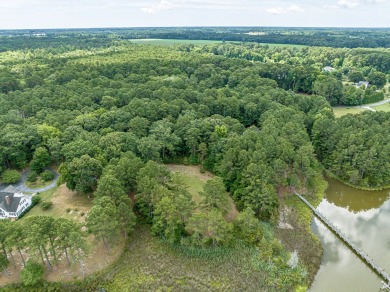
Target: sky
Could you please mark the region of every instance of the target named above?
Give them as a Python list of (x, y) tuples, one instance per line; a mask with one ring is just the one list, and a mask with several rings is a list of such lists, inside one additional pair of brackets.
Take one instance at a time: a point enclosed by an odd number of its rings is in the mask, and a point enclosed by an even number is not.
[(78, 28), (107, 27), (143, 27), (196, 26), (277, 26), (300, 27), (390, 27), (390, 0), (291, 0), (235, 0), (135, 0), (0, 0), (0, 29)]

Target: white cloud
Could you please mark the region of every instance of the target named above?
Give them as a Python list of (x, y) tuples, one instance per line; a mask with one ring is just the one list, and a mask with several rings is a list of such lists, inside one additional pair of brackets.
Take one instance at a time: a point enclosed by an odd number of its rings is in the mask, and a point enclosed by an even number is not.
[(340, 7), (337, 5), (330, 5), (326, 4), (322, 6), (326, 9), (337, 9)]
[(269, 8), (265, 10), (268, 13), (277, 15), (286, 14), (290, 12), (298, 12), (300, 13), (304, 12), (304, 9), (296, 5), (292, 5), (288, 7), (279, 7)]
[(281, 7), (273, 7), (275, 8), (270, 8), (266, 9), (266, 12), (272, 14), (280, 15), (281, 14), (285, 14), (287, 12), (286, 9), (285, 9)]
[(323, 5), (324, 8), (329, 9), (338, 9), (340, 8), (351, 9), (366, 5), (375, 5), (385, 3), (389, 1), (390, 0), (340, 0), (335, 4), (327, 4)]
[(162, 0), (158, 3), (154, 4), (147, 7), (142, 7), (141, 10), (142, 11), (149, 14), (155, 14), (162, 11), (171, 9), (173, 8), (173, 4), (170, 2), (166, 0)]
[(366, 4), (377, 4), (384, 3), (388, 0), (363, 0), (362, 2)]
[(292, 5), (289, 7), (289, 11), (298, 12), (304, 12), (304, 10), (300, 7), (296, 5)]
[(356, 0), (339, 0), (337, 3), (339, 7), (351, 9), (352, 8), (354, 8), (361, 5), (360, 1)]

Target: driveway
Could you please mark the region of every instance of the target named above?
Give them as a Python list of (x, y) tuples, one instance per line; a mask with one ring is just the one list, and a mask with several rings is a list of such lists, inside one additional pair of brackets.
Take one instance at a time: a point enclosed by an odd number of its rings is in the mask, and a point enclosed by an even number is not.
[[(12, 184), (13, 187), (21, 192), (26, 193), (32, 193), (43, 192), (51, 189), (56, 187), (57, 181), (59, 176), (60, 175), (53, 170), (48, 168), (45, 170), (47, 170), (51, 171), (54, 175), (54, 180), (47, 186), (40, 188), (30, 188), (25, 185), (29, 171), (29, 170), (23, 172), (20, 181), (14, 184)], [(1, 190), (6, 188), (10, 184), (0, 184), (0, 188)]]
[(386, 100), (382, 100), (382, 101), (370, 104), (367, 104), (355, 106), (347, 106), (345, 107), (352, 108), (365, 108), (369, 107), (369, 108), (382, 105), (390, 102), (390, 99), (384, 99)]

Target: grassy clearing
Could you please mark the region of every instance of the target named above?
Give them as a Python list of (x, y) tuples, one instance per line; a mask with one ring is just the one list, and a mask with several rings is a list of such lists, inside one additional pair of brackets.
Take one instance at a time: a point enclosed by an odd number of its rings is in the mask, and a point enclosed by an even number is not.
[(271, 287), (266, 287), (263, 273), (255, 269), (251, 263), (256, 250), (247, 248), (237, 249), (218, 248), (207, 250), (191, 250), (180, 248), (176, 248), (152, 236), (148, 226), (139, 226), (130, 238), (128, 250), (114, 269), (118, 271), (110, 283), (102, 286), (108, 291), (244, 291), (269, 291)]
[(362, 112), (368, 109), (360, 108), (340, 107), (333, 107), (333, 111), (336, 117), (336, 118), (349, 114), (357, 114)]
[[(199, 193), (203, 191), (203, 186), (208, 180), (213, 178), (213, 175), (209, 172), (200, 173), (200, 167), (191, 165), (187, 166), (188, 165), (178, 165), (170, 164), (166, 166), (173, 172), (179, 172), (183, 176), (185, 184), (187, 184), (189, 193), (191, 194), (195, 203), (199, 205), (202, 200), (202, 198)], [(234, 202), (230, 197), (230, 203), (231, 207), (226, 217), (226, 221), (232, 222), (239, 214), (236, 207)]]
[(201, 173), (199, 168), (198, 166), (194, 166), (178, 165), (171, 164), (166, 166), (173, 172), (179, 172), (183, 176), (184, 180), (188, 187), (188, 190), (193, 197), (196, 204), (199, 204), (203, 198), (198, 194), (203, 191), (203, 187), (206, 182), (214, 176), (210, 172)]

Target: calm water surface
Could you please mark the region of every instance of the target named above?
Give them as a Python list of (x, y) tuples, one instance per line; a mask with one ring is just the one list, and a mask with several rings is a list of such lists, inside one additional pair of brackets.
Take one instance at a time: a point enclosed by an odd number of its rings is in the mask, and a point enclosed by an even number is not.
[[(342, 231), (380, 266), (390, 274), (390, 191), (361, 191), (347, 186), (333, 179), (328, 179), (329, 186), (325, 198), (317, 208)], [(317, 218), (313, 219), (312, 228), (322, 242), (324, 252), (320, 269), (310, 290), (311, 292), (334, 291), (379, 291), (381, 279), (372, 271), (330, 231)]]

